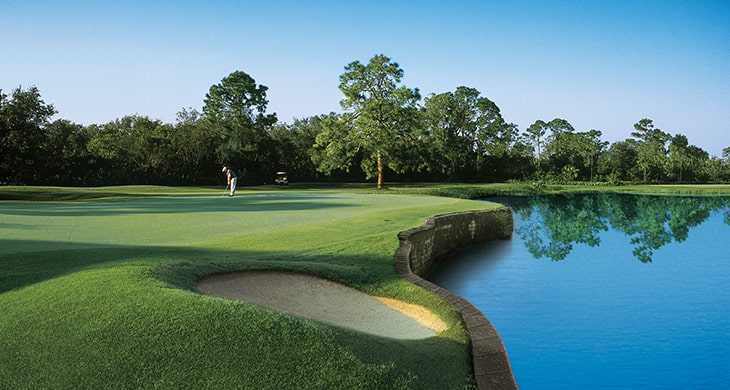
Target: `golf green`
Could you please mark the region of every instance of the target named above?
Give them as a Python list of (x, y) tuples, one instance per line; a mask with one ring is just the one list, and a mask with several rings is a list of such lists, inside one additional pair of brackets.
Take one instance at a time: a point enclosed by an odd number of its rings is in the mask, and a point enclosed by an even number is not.
[[(147, 195), (76, 201), (0, 201), (0, 374), (0, 388), (156, 387), (169, 388), (467, 388), (474, 385), (466, 333), (454, 308), (443, 300), (399, 278), (392, 262), (398, 245), (397, 233), (419, 225), (430, 215), (486, 207), (482, 202), (437, 197), (308, 190), (271, 190), (243, 191), (231, 199), (208, 189), (166, 193), (158, 189)], [(450, 329), (425, 340), (400, 340), (377, 336), (248, 304), (201, 295), (196, 286), (197, 279), (208, 274), (257, 269), (295, 271), (324, 277), (374, 295), (393, 298), (425, 307), (441, 318)]]

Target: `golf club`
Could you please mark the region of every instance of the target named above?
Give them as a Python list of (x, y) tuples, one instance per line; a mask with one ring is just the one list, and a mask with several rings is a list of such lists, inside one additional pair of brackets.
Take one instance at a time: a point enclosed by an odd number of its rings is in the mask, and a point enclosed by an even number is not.
[(228, 191), (228, 187), (229, 189), (228, 185), (227, 185), (222, 195), (220, 196), (223, 197), (224, 197)]

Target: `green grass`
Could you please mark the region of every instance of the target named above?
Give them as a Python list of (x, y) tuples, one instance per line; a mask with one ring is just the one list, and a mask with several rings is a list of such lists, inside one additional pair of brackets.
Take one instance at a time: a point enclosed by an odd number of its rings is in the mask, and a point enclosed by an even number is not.
[[(382, 195), (391, 193), (349, 188), (338, 191), (320, 188), (260, 188), (243, 191), (235, 198), (220, 197), (219, 189), (146, 187), (121, 187), (93, 189), (4, 187), (0, 192), (5, 199), (31, 198), (37, 201), (13, 200), (0, 203), (0, 388), (468, 388), (474, 386), (467, 336), (454, 309), (441, 299), (398, 278), (392, 261), (398, 244), (397, 233), (422, 224), (426, 216), (448, 212), (489, 207), (482, 202), (416, 195)], [(249, 269), (282, 269), (315, 273), (369, 292), (427, 306), (453, 327), (438, 337), (418, 342), (380, 338), (248, 305), (200, 295), (195, 288), (196, 278), (207, 273)]]
[[(221, 197), (222, 188), (186, 188), (143, 186), (92, 188), (0, 187), (0, 237), (0, 388), (350, 388), (469, 388), (474, 386), (467, 336), (453, 307), (435, 296), (402, 280), (394, 271), (394, 254), (398, 245), (397, 233), (422, 224), (425, 217), (448, 212), (485, 208), (488, 204), (458, 198), (565, 191), (582, 192), (597, 191), (692, 195), (730, 195), (730, 186), (561, 186), (525, 183), (483, 185), (437, 184), (400, 184), (378, 191), (371, 185), (292, 185), (288, 188), (264, 187), (246, 188), (235, 198)], [(380, 338), (232, 301), (204, 296), (196, 292), (196, 278), (209, 273), (247, 269), (295, 270), (320, 275), (372, 293), (424, 305), (439, 315), (452, 329), (437, 337), (419, 342)]]

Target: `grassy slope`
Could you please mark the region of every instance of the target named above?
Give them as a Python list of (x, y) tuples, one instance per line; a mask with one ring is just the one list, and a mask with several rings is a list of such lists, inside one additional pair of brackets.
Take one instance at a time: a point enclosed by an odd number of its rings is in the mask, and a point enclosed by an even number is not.
[[(473, 384), (465, 334), (453, 309), (437, 298), (399, 279), (393, 268), (393, 255), (398, 243), (396, 233), (421, 224), (426, 216), (445, 212), (485, 207), (484, 203), (422, 196), (379, 196), (354, 192), (311, 191), (251, 191), (230, 200), (204, 189), (166, 191), (124, 187), (99, 190), (63, 189), (61, 197), (78, 201), (0, 202), (0, 314), (0, 388), (158, 387), (173, 388), (213, 387), (228, 388), (463, 388)], [(194, 292), (195, 277), (212, 272), (249, 268), (268, 268), (302, 270), (339, 280), (367, 291), (429, 306), (454, 327), (443, 336), (424, 341), (402, 341), (378, 338), (234, 302), (202, 296)], [(151, 191), (155, 197), (136, 196)], [(51, 199), (43, 190), (41, 198)]]

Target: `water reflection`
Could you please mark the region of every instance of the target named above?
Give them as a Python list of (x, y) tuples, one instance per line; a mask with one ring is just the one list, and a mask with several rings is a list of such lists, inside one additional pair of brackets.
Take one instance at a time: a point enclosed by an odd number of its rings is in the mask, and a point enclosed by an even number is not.
[(610, 194), (592, 194), (590, 195), (560, 195), (529, 197), (511, 197), (489, 199), (509, 205), (517, 218), (521, 218), (524, 223), (515, 231), (524, 241), (530, 253), (536, 258), (546, 257), (554, 261), (562, 260), (572, 251), (574, 244), (584, 244), (594, 247), (600, 245), (600, 233), (611, 229), (623, 232), (628, 238), (633, 250), (633, 255), (642, 262), (651, 262), (654, 251), (673, 241), (682, 242), (687, 238), (690, 230), (707, 219), (712, 211), (723, 211), (725, 224), (730, 225), (730, 211), (728, 207), (730, 199), (722, 197), (682, 197)]

